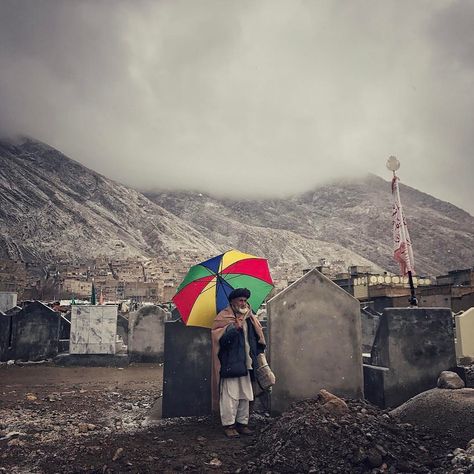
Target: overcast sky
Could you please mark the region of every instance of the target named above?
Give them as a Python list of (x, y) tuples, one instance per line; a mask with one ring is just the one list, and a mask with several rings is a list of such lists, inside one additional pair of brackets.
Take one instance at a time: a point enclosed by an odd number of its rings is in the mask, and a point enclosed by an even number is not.
[(474, 1), (425, 0), (365, 1), (191, 0), (147, 1), (133, 0), (0, 0), (0, 132), (27, 134), (51, 144), (75, 160), (111, 178), (141, 189), (194, 189), (218, 194), (275, 196), (304, 191), (332, 178), (371, 172), (390, 179), (385, 162), (394, 153), (401, 161), (400, 181), (474, 213), (473, 185), (474, 175)]

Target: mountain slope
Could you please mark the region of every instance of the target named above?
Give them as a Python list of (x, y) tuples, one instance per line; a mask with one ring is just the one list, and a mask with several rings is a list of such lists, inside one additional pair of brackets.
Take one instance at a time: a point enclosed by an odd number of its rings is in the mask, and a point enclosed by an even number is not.
[(107, 256), (120, 259), (136, 255), (174, 257), (184, 250), (206, 256), (219, 252), (212, 242), (175, 216), (149, 200), (139, 192), (112, 181), (90, 170), (43, 143), (29, 139), (22, 139), (16, 142), (0, 141), (0, 258), (20, 259), (30, 261), (93, 259), (99, 256)]
[[(297, 261), (303, 264), (313, 264), (323, 257), (331, 260), (342, 259), (348, 264), (363, 264), (364, 259), (382, 268), (398, 273), (398, 269), (392, 258), (391, 196), (389, 183), (374, 175), (370, 175), (363, 179), (347, 180), (319, 187), (313, 191), (294, 196), (287, 199), (253, 200), (220, 199), (199, 193), (146, 193), (149, 198), (191, 224), (216, 242), (239, 246), (244, 250), (257, 245), (261, 254), (270, 256), (276, 264), (290, 260)], [(418, 274), (439, 274), (455, 268), (474, 266), (474, 218), (463, 210), (409, 187), (401, 185), (401, 194), (412, 240)], [(252, 235), (246, 230), (250, 224), (252, 229)]]
[[(200, 193), (174, 192), (142, 194), (90, 170), (43, 143), (28, 138), (16, 142), (0, 140), (0, 258), (18, 259), (39, 262), (90, 260), (102, 256), (119, 259), (137, 255), (159, 258), (163, 263), (179, 261), (183, 255), (191, 256), (191, 261), (212, 256), (230, 248), (268, 257), (275, 276), (299, 276), (303, 267), (316, 266), (321, 258), (339, 262), (340, 272), (349, 264), (371, 265), (375, 271), (389, 270), (399, 272), (392, 259), (391, 206), (390, 183), (372, 175), (363, 179), (341, 181), (284, 199), (249, 200), (221, 199)], [(412, 238), (418, 274), (440, 274), (452, 269), (474, 266), (474, 218), (462, 210), (409, 187), (401, 185), (401, 194)]]

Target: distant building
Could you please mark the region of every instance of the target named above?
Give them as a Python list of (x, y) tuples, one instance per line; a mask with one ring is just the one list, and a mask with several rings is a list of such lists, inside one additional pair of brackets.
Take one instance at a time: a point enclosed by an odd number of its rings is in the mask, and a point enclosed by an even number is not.
[[(352, 266), (347, 274), (339, 274), (333, 281), (362, 302), (366, 303), (374, 310), (379, 312), (388, 307), (407, 307), (410, 294), (408, 277), (387, 274), (381, 275), (369, 273), (368, 268)], [(466, 270), (453, 270), (444, 275), (435, 278), (418, 276), (413, 277), (419, 307), (449, 307), (455, 312), (468, 309), (474, 305), (474, 273), (472, 268)]]
[(448, 274), (439, 276), (436, 279), (438, 285), (444, 285), (467, 286), (474, 287), (474, 268), (465, 269), (449, 271)]

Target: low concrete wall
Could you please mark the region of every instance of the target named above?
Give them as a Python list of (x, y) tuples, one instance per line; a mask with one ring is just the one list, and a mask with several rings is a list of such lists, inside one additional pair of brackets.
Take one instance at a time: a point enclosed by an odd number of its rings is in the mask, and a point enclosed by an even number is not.
[(0, 290), (0, 310), (1, 312), (5, 312), (12, 308), (16, 306), (17, 302), (17, 293), (13, 292), (1, 292)]
[(463, 313), (455, 317), (456, 337), (456, 357), (463, 363), (463, 359), (467, 359), (466, 362), (469, 363), (469, 359), (474, 360), (474, 308), (471, 308)]
[[(446, 308), (386, 308), (381, 317), (371, 356), (371, 365), (376, 367), (364, 366), (366, 396), (372, 402), (384, 407), (396, 407), (421, 392), (436, 387), (438, 375), (441, 371), (456, 368), (456, 358), (454, 342), (454, 333), (451, 310)], [(390, 369), (381, 373), (379, 367), (384, 367)], [(379, 372), (376, 376), (370, 372), (375, 370)], [(370, 385), (378, 381), (379, 385), (375, 387)]]
[(314, 269), (270, 300), (267, 305), (269, 332), (269, 348), (270, 364), (277, 378), (271, 397), (271, 407), (273, 412), (282, 412), (294, 401), (316, 396), (320, 389), (324, 388), (340, 396), (360, 399), (363, 395), (360, 306), (358, 301), (318, 271)]
[(211, 343), (210, 330), (198, 327), (186, 327), (182, 321), (165, 322), (165, 335), (164, 352), (165, 358), (163, 380), (163, 395), (162, 414), (163, 418), (190, 416), (202, 416), (211, 414), (211, 386), (210, 382), (211, 372)]
[(168, 313), (158, 306), (153, 305), (151, 306), (145, 306), (141, 308), (136, 312), (129, 314), (128, 352), (132, 361), (149, 362), (159, 362), (163, 361), (164, 355), (164, 324)]

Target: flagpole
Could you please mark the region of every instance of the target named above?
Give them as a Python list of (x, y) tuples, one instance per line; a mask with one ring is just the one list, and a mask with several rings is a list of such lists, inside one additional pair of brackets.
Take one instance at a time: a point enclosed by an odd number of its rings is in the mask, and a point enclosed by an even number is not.
[(413, 279), (413, 275), (412, 271), (414, 263), (413, 262), (413, 257), (411, 245), (402, 208), (398, 183), (398, 177), (395, 172), (400, 168), (400, 163), (396, 157), (390, 156), (387, 162), (387, 168), (393, 172), (392, 187), (392, 193), (396, 191), (395, 201), (398, 207), (397, 212), (400, 219), (400, 224), (399, 228), (400, 234), (400, 242), (406, 245), (409, 243), (410, 247), (406, 246), (405, 253), (406, 260), (401, 267), (403, 268), (402, 273), (405, 273), (408, 277), (410, 291), (409, 306), (418, 306)]
[(414, 284), (413, 282), (412, 271), (408, 271), (408, 275), (410, 288), (411, 295), (409, 300), (409, 304), (412, 306), (418, 306), (418, 302), (416, 297)]

